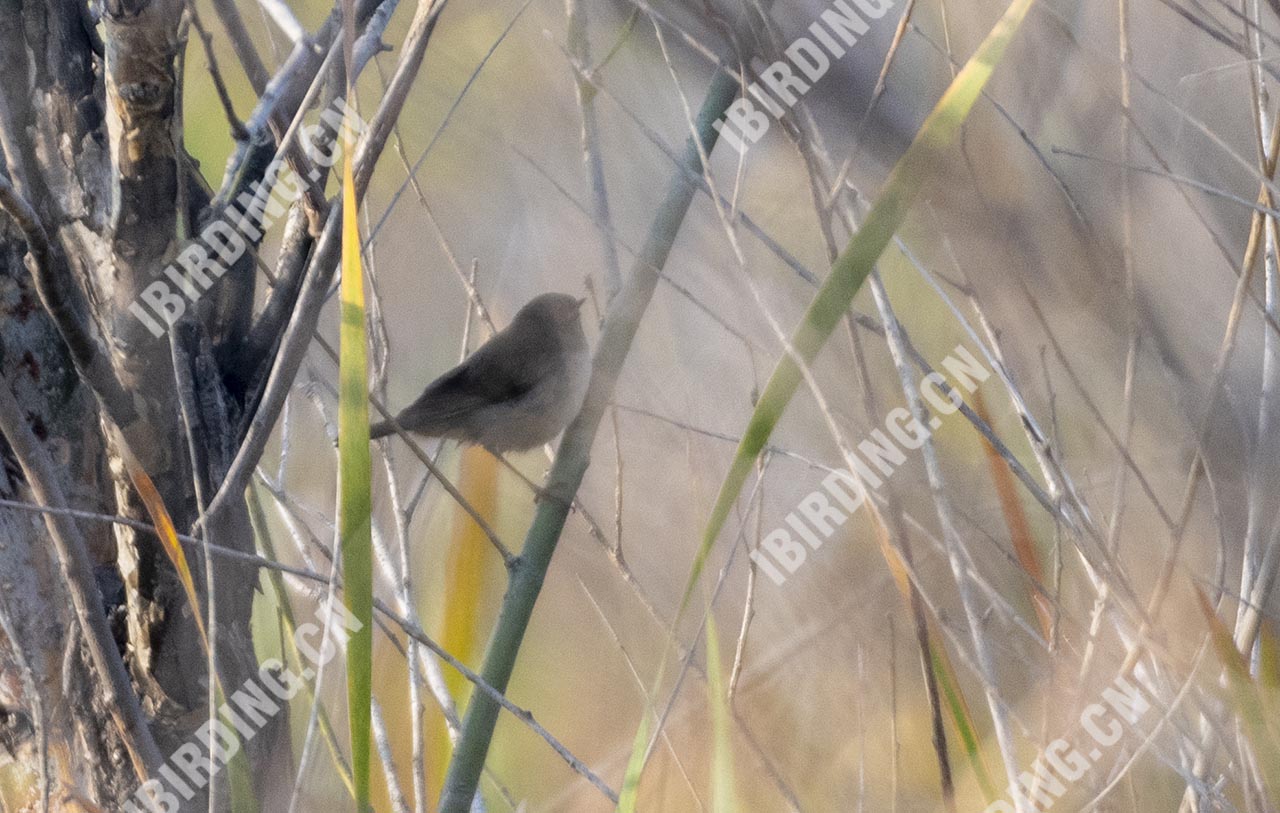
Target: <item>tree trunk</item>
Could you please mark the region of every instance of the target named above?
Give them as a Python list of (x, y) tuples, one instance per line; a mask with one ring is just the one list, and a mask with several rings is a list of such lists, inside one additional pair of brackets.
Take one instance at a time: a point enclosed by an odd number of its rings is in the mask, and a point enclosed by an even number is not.
[[(30, 236), (0, 215), (0, 363), (31, 428), (56, 463), (71, 508), (153, 522), (133, 484), (123, 443), (153, 482), (180, 533), (191, 529), (228, 468), (242, 429), (250, 375), (226, 346), (231, 324), (246, 324), (255, 270), (248, 256), (218, 282), (227, 289), (187, 313), (169, 334), (158, 338), (129, 309), (213, 211), (184, 151), (175, 118), (181, 78), (176, 73), (183, 0), (107, 0), (98, 30), (86, 5), (68, 0), (0, 0), (0, 134), (4, 177), (36, 213), (50, 244), (49, 270), (65, 284), (39, 288)], [(38, 778), (43, 750), (48, 755), (52, 810), (119, 809), (139, 785), (88, 657), (40, 515), (0, 508), (0, 724), (0, 749)], [(167, 755), (189, 738), (208, 717), (207, 658), (194, 614), (172, 563), (154, 534), (116, 524), (78, 520), (97, 571), (102, 603), (161, 752)], [(217, 560), (214, 569), (218, 670), (228, 695), (258, 671), (250, 624), (257, 569)], [(292, 764), (284, 713), (244, 744), (260, 793)], [(238, 499), (203, 522), (204, 533), (219, 546), (253, 552), (254, 546), (244, 502)], [(19, 467), (6, 443), (0, 498), (31, 501)], [(105, 361), (92, 376), (67, 335), (67, 312)], [(187, 549), (204, 614), (207, 610), (205, 564), (196, 550)], [(127, 398), (98, 385), (105, 371)], [(207, 810), (207, 799), (196, 797), (186, 807)]]

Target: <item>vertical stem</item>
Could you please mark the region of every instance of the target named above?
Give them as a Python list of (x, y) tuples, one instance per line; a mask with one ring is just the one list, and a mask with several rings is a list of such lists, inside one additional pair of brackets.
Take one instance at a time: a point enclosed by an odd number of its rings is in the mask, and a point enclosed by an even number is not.
[[(564, 434), (545, 487), (550, 496), (540, 503), (522, 552), (511, 567), (511, 578), (481, 672), (483, 679), (500, 692), (506, 691), (522, 641), (572, 502), (588, 466), (591, 446), (640, 322), (698, 186), (689, 178), (701, 176), (701, 151), (711, 152), (719, 133), (713, 126), (737, 96), (738, 84), (729, 73), (718, 72), (697, 117), (698, 142), (688, 139), (680, 168), (676, 169), (635, 264), (616, 297), (611, 301), (593, 363), (593, 376), (583, 409)], [(499, 709), (495, 699), (477, 691), (469, 704), (442, 795), (439, 813), (468, 813), (493, 735)]]

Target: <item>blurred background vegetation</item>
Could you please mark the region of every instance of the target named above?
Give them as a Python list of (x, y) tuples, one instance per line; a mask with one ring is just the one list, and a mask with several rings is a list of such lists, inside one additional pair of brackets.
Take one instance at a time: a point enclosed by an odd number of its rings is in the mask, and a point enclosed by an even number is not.
[[(1276, 16), (1256, 2), (1040, 2), (1030, 16), (879, 269), (895, 311), (919, 352), (935, 366), (957, 344), (999, 343), (1009, 377), (1050, 439), (1065, 479), (1104, 535), (1139, 606), (1147, 603), (1179, 534), (1169, 599), (1152, 618), (1139, 671), (1161, 712), (1147, 717), (1052, 809), (1175, 810), (1188, 784), (1202, 724), (1223, 734), (1197, 809), (1272, 809), (1255, 791), (1266, 768), (1235, 735), (1233, 694), (1219, 687), (1221, 660), (1204, 646), (1211, 626), (1194, 599), (1198, 587), (1235, 619), (1246, 535), (1275, 544), (1274, 365), (1262, 310), (1276, 305), (1274, 220), (1248, 284), (1232, 352), (1216, 387), (1215, 368), (1259, 195), (1259, 132), (1271, 128)], [(450, 0), (363, 208), (375, 380), (396, 409), (488, 335), (459, 279), (468, 275), (499, 328), (533, 295), (555, 289), (602, 302), (607, 239), (627, 267), (659, 202), (677, 150), (716, 67), (708, 55), (735, 60), (721, 33), (741, 15), (739, 1), (584, 0), (612, 235), (594, 221), (563, 2)], [(760, 388), (783, 350), (764, 312), (789, 332), (816, 290), (764, 243), (739, 228), (740, 263), (706, 194), (692, 208), (629, 358), (536, 612), (508, 695), (617, 790), (705, 520)], [(914, 624), (879, 546), (869, 512), (860, 512), (781, 586), (750, 576), (749, 550), (843, 461), (821, 408), (801, 389), (710, 561), (696, 605), (711, 601), (732, 722), (728, 732), (737, 810), (946, 811)], [(957, 413), (935, 435), (959, 534), (972, 558), (998, 692), (1017, 734), (1018, 770), (1028, 770), (1046, 741), (1078, 735), (1078, 712), (1121, 672), (1127, 650), (1107, 611), (1091, 632), (1097, 592), (1071, 534), (1020, 486), (1015, 488), (1054, 624), (1042, 630), (1013, 536), (1020, 533), (978, 432)], [(867, 204), (961, 65), (1005, 10), (999, 2), (900, 1), (804, 99), (830, 152)], [(992, 800), (979, 779), (985, 769), (1000, 798), (1007, 780), (922, 461), (915, 453), (881, 490), (900, 501), (914, 552), (914, 575), (971, 714), (966, 722), (945, 713), (956, 810), (980, 811)], [(416, 603), (426, 631), (476, 669), (505, 585), (503, 567), (476, 526), (432, 483), (404, 530)], [(304, 564), (296, 539), (333, 537), (335, 365), (313, 350), (256, 483), (279, 559)], [(778, 123), (743, 157), (722, 144), (710, 158), (718, 190), (819, 280), (831, 267), (803, 154)], [(670, 668), (653, 704), (675, 699), (639, 791), (642, 811), (711, 810), (713, 712), (699, 618), (687, 618), (675, 634), (694, 651), (689, 672)], [(613, 807), (519, 719), (503, 714), (482, 786), (488, 810), (595, 811)], [(860, 329), (857, 345), (834, 340), (812, 370), (843, 434), (855, 444), (880, 425), (863, 408), (869, 390), (884, 411), (906, 403), (884, 338)], [(483, 452), (443, 446), (441, 463), (509, 546), (518, 546), (535, 508), (530, 488)], [(197, 40), (191, 39), (184, 92), (187, 147), (216, 188), (234, 144)], [(391, 553), (377, 572), (376, 593), (392, 599), (399, 541), (391, 490), (405, 503), (421, 488), (424, 467), (395, 439), (375, 449), (375, 534)], [(406, 794), (413, 755), (405, 655), (378, 637), (374, 689)], [(1045, 482), (1007, 388), (994, 376), (982, 386), (992, 428), (1039, 482)], [(343, 810), (348, 794), (323, 747), (306, 770), (304, 809)], [(779, 0), (770, 11), (780, 42), (789, 42), (828, 6), (814, 0)], [(429, 798), (437, 797), (450, 750), (441, 712), (427, 703)], [(270, 68), (289, 48), (254, 2), (239, 3)], [(256, 101), (226, 39), (215, 29), (214, 44), (238, 112)], [(279, 654), (277, 612), (268, 590), (257, 607), (262, 655)], [(325, 702), (341, 735), (344, 717), (340, 658), (324, 681)], [(361, 110), (373, 110), (393, 54), (360, 79)], [(1206, 471), (1183, 524), (1178, 511), (1198, 454)], [(290, 3), (309, 30), (331, 11), (324, 2)], [(534, 451), (512, 461), (539, 482), (548, 458)], [(875, 105), (872, 94), (903, 15), (908, 16)], [(383, 39), (396, 46), (413, 11), (405, 3)], [(308, 727), (305, 703), (293, 709), (296, 753)], [(382, 781), (374, 779), (377, 810), (395, 809)], [(461, 707), (471, 686), (443, 670)], [(1268, 677), (1261, 651), (1248, 647), (1261, 686)], [(961, 734), (971, 725), (978, 755), (965, 756)], [(336, 341), (336, 302), (322, 329)], [(869, 290), (854, 307), (875, 314)], [(1126, 92), (1122, 42), (1132, 55)]]

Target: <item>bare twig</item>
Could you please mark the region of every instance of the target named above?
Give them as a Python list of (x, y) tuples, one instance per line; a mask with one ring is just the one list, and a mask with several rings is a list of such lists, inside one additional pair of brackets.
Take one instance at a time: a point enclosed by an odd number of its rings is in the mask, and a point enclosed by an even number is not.
[(495, 39), (467, 79), (421, 154), (409, 171), (406, 179), (392, 196), (383, 214), (374, 225), (367, 240), (374, 240), (381, 231), (401, 197), (416, 177), (417, 173), (451, 121), (454, 114), (467, 96), (478, 77), (500, 45), (504, 42), (531, 4), (532, 0), (524, 0), (503, 29)]
[(211, 35), (205, 28), (199, 16), (196, 3), (192, 0), (185, 0), (186, 10), (201, 42), (206, 56), (209, 72), (214, 84), (215, 90), (226, 114), (233, 138), (238, 141), (246, 140), (249, 133), (237, 115), (218, 62)]
[(246, 27), (234, 0), (212, 0), (216, 12), (226, 30), (232, 46), (256, 94), (262, 96), (271, 78), (253, 42), (252, 36)]

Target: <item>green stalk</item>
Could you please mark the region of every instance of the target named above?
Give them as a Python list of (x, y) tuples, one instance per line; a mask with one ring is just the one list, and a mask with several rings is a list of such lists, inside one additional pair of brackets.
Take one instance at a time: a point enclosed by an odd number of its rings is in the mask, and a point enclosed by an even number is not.
[[(523, 550), (511, 568), (510, 581), (481, 672), (483, 679), (500, 692), (506, 691), (523, 638), (566, 519), (568, 510), (588, 467), (591, 446), (640, 322), (697, 188), (693, 179), (702, 175), (701, 154), (710, 154), (719, 136), (713, 126), (736, 97), (739, 85), (733, 77), (721, 71), (716, 75), (696, 119), (697, 142), (690, 138), (641, 250), (619, 294), (611, 301), (593, 363), (593, 377), (583, 409), (564, 434), (545, 488), (550, 496), (539, 503), (535, 518), (527, 534)], [(470, 701), (442, 795), (439, 813), (468, 813), (490, 746), (499, 710), (497, 702), (478, 691)]]
[(895, 166), (863, 224), (838, 258), (790, 340), (796, 356), (785, 355), (779, 360), (754, 411), (717, 498), (681, 602), (677, 620), (683, 614), (708, 555), (742, 489), (754, 463), (791, 400), (803, 378), (800, 364), (811, 365), (846, 312), (868, 275), (908, 213), (917, 193), (935, 172), (1034, 0), (1014, 0), (972, 57), (958, 73)]
[[(935, 173), (1034, 0), (1014, 0), (939, 100), (890, 174), (862, 226), (835, 261), (830, 272), (789, 341), (790, 351), (778, 361), (754, 410), (716, 500), (694, 559), (653, 686), (661, 686), (674, 637), (710, 554), (760, 454), (803, 379), (803, 367), (811, 364), (825, 345), (909, 211), (917, 193)], [(620, 797), (619, 812), (628, 813), (635, 809), (640, 779), (647, 759), (652, 714), (646, 711), (637, 730)]]
[[(371, 748), (373, 613), (372, 590), (371, 460), (369, 432), (365, 311), (358, 216), (352, 161), (354, 146), (348, 135), (344, 159), (339, 371), (339, 532), (344, 586), (343, 597), (349, 611), (362, 625), (349, 639), (347, 650), (348, 707), (352, 770), (358, 812), (369, 810)], [(349, 104), (355, 103), (348, 87)]]

